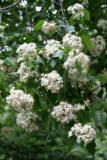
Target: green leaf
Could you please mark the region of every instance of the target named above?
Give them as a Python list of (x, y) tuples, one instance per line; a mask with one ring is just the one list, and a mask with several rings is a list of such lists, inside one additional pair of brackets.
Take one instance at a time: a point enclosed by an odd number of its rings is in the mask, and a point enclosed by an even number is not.
[(107, 74), (100, 74), (97, 76), (100, 81), (106, 83), (107, 81)]
[(0, 81), (0, 92), (1, 90), (4, 94), (6, 91), (6, 87), (7, 87), (6, 83), (1, 80)]
[(90, 14), (88, 10), (86, 9), (84, 9), (84, 13), (85, 17), (84, 15), (85, 20), (90, 21)]
[(57, 50), (54, 55), (53, 57), (55, 58), (59, 57), (57, 58), (62, 59), (64, 55), (64, 52), (61, 50)]
[(46, 0), (45, 3), (45, 7), (46, 11), (50, 6), (51, 4), (51, 0)]
[(93, 48), (93, 45), (91, 41), (89, 36), (85, 34), (83, 35), (81, 35), (84, 46), (85, 50), (89, 50), (89, 49)]
[(36, 64), (44, 64), (44, 63), (43, 59), (39, 56), (37, 56), (36, 60)]
[(71, 32), (69, 33), (75, 32), (75, 27), (72, 25), (63, 25), (64, 28), (66, 32)]
[(44, 22), (44, 20), (41, 20), (37, 22), (34, 28), (34, 31), (38, 31), (41, 30), (42, 26)]
[(94, 155), (95, 153), (95, 149), (96, 145), (94, 141), (90, 143), (86, 146), (87, 151), (91, 154)]
[(14, 59), (10, 57), (6, 57), (8, 58), (5, 58), (5, 63), (9, 66), (15, 65)]
[(105, 110), (107, 110), (107, 99), (105, 99), (102, 103), (104, 107)]
[(107, 114), (104, 112), (100, 111), (96, 111), (96, 120), (97, 124), (101, 126), (105, 123), (106, 123), (107, 119)]
[(51, 67), (54, 68), (56, 64), (56, 61), (54, 60), (52, 60), (50, 64)]

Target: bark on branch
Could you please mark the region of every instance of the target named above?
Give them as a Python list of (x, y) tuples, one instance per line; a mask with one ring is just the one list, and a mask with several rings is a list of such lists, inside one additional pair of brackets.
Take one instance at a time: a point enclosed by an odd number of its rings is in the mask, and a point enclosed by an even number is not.
[(11, 9), (13, 8), (23, 0), (18, 0), (17, 2), (13, 3), (13, 4), (6, 7), (0, 8), (0, 13), (2, 13), (6, 12)]

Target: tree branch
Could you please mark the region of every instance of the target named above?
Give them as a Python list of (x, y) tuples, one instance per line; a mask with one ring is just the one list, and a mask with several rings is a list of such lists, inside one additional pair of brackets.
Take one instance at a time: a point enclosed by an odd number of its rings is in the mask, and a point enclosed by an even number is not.
[(106, 84), (107, 84), (107, 83), (103, 83), (99, 85), (90, 92), (90, 94), (93, 94), (94, 90), (95, 91)]
[(54, 2), (60, 9), (62, 18), (66, 23), (67, 25), (68, 23), (66, 19), (66, 17), (64, 11), (63, 4), (63, 0), (54, 0)]
[(98, 100), (101, 101), (103, 100), (101, 99), (94, 94), (95, 91), (101, 87), (107, 84), (107, 82), (101, 84), (97, 86), (96, 85), (96, 89), (95, 87), (92, 91), (89, 92), (87, 99), (91, 100), (92, 102), (94, 97), (96, 99)]
[(0, 8), (0, 13), (6, 12), (11, 9), (13, 8), (23, 0), (18, 0), (18, 1), (11, 5), (6, 7)]

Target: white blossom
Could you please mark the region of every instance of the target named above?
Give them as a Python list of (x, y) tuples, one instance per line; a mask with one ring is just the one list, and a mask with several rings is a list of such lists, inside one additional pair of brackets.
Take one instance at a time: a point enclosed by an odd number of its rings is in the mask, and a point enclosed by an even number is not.
[(74, 35), (70, 33), (69, 33), (65, 34), (65, 36), (63, 38), (63, 45), (66, 47), (70, 47), (68, 48), (74, 49), (78, 51), (78, 50), (82, 50), (84, 46), (83, 45), (81, 37)]
[(6, 102), (13, 107), (16, 111), (20, 112), (22, 109), (31, 110), (32, 109), (34, 104), (34, 100), (32, 96), (29, 94), (24, 93), (24, 91), (22, 90), (17, 90), (14, 88), (13, 87), (10, 91), (10, 95), (6, 97)]
[(17, 72), (18, 73), (20, 77), (20, 81), (23, 82), (27, 82), (29, 78), (31, 75), (31, 73), (29, 67), (27, 67), (27, 64), (26, 66), (24, 62), (22, 63), (21, 63), (19, 68)]
[(81, 4), (77, 3), (71, 6), (69, 6), (67, 10), (69, 14), (71, 14), (73, 18), (79, 20), (83, 17), (84, 17), (84, 6)]
[(58, 28), (55, 22), (54, 21), (48, 22), (49, 21), (44, 21), (42, 28), (42, 31), (46, 34), (53, 34), (58, 31)]
[(24, 128), (27, 132), (31, 132), (37, 130), (38, 130), (38, 126), (36, 124), (36, 120), (38, 116), (34, 113), (30, 111), (28, 112), (27, 112), (23, 110), (23, 111), (17, 114), (16, 122), (18, 126), (19, 125), (23, 130)]
[(97, 24), (97, 27), (104, 30), (107, 30), (107, 20), (103, 19), (100, 19)]
[(106, 47), (106, 43), (103, 37), (99, 35), (100, 36), (98, 36), (91, 38), (91, 40), (93, 44), (93, 48), (91, 52), (92, 56), (96, 57), (99, 56), (100, 56), (100, 55)]
[(55, 71), (53, 71), (47, 74), (42, 74), (41, 81), (41, 86), (43, 86), (48, 90), (49, 90), (53, 93), (57, 93), (63, 86), (63, 82), (62, 77)]
[(76, 119), (76, 115), (74, 114), (74, 110), (72, 105), (66, 102), (62, 102), (64, 101), (60, 102), (60, 104), (56, 106), (54, 106), (54, 108), (52, 112), (51, 113), (52, 117), (56, 119), (58, 121), (62, 123), (68, 123), (72, 120), (75, 120)]
[(57, 121), (63, 123), (61, 124), (68, 123), (72, 120), (76, 120), (77, 117), (76, 114), (79, 110), (84, 110), (85, 109), (84, 105), (78, 104), (73, 105), (69, 103), (62, 101), (58, 104), (60, 105), (54, 106), (52, 113), (51, 111), (51, 113), (52, 117), (56, 119)]
[(26, 8), (27, 4), (27, 2), (28, 1), (24, 0), (19, 3), (21, 7), (22, 6), (24, 8)]
[(27, 59), (31, 59), (36, 57), (37, 53), (36, 44), (34, 43), (27, 43), (29, 44), (25, 43), (21, 45), (20, 45), (16, 51), (19, 55), (18, 62), (23, 61)]
[(78, 103), (79, 104), (75, 104), (74, 107), (74, 112), (79, 112), (77, 111), (84, 110), (85, 109), (85, 105)]
[[(75, 56), (75, 52), (71, 52), (67, 58), (67, 59), (63, 65), (66, 70), (68, 71), (68, 75), (71, 80), (75, 82), (84, 82), (85, 84), (86, 80), (85, 75), (86, 75), (89, 65), (90, 60), (88, 56), (81, 52), (76, 55)], [(77, 67), (79, 64), (79, 68)]]
[(94, 140), (96, 136), (96, 132), (95, 129), (90, 126), (91, 125), (86, 124), (82, 126), (82, 124), (80, 123), (76, 123), (78, 124), (74, 124), (74, 125), (70, 130), (68, 133), (69, 138), (70, 137), (73, 136), (73, 135), (77, 137), (77, 141), (78, 143), (83, 142), (86, 144), (87, 144)]
[(29, 78), (33, 77), (34, 76), (38, 77), (38, 73), (35, 69), (34, 71), (29, 68), (23, 61), (20, 65), (20, 66), (17, 72), (19, 75), (21, 83), (22, 82), (27, 82)]
[(62, 48), (62, 46), (59, 41), (57, 41), (53, 39), (49, 40), (48, 39), (46, 46), (45, 44), (44, 52), (43, 56), (47, 59), (50, 59), (54, 56), (55, 52)]

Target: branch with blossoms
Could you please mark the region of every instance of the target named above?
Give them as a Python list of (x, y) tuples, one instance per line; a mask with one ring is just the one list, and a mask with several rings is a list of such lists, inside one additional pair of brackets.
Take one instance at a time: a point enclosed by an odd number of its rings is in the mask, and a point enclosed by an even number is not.
[[(56, 121), (55, 123), (61, 123), (61, 125), (66, 125), (67, 127), (68, 136), (73, 138), (74, 135), (78, 142), (87, 145), (95, 140), (97, 133), (97, 129), (96, 120), (94, 121), (91, 114), (93, 107), (87, 107), (95, 101), (102, 102), (99, 95), (103, 92), (103, 86), (106, 87), (105, 83), (100, 82), (96, 73), (101, 72), (102, 68), (97, 71), (92, 65), (95, 58), (99, 61), (100, 57), (105, 52), (106, 48), (106, 44), (105, 40), (101, 34), (95, 35), (88, 24), (93, 25), (89, 22), (91, 21), (91, 16), (89, 12), (85, 6), (81, 4), (77, 3), (73, 5), (69, 5), (67, 8), (63, 5), (65, 4), (63, 0), (53, 0), (54, 6), (49, 8), (49, 12), (46, 12), (46, 16), (38, 14), (40, 18), (37, 16), (31, 17), (36, 12), (31, 8), (34, 12), (30, 14), (30, 9), (27, 10), (27, 4), (26, 7), (27, 23), (30, 27), (30, 21), (36, 24), (31, 34), (26, 36), (20, 35), (20, 37), (23, 36), (20, 41), (18, 41), (15, 60), (15, 67), (12, 66), (12, 69), (5, 68), (5, 60), (1, 60), (1, 68), (2, 72), (8, 73), (9, 75), (13, 73), (13, 79), (9, 83), (9, 91), (4, 96), (6, 100), (6, 105), (10, 106), (14, 109), (16, 116), (16, 124), (21, 128), (28, 132), (33, 132), (37, 130), (43, 128), (39, 124), (43, 119), (43, 127), (47, 129), (45, 122), (46, 119), (46, 123), (52, 119)], [(17, 1), (17, 3), (5, 8), (4, 11), (13, 7), (17, 5), (21, 1)], [(51, 9), (57, 9), (57, 13), (56, 11), (55, 14), (50, 13)], [(105, 21), (101, 21), (97, 27), (102, 27), (102, 22), (106, 25)], [(98, 112), (96, 106), (96, 113)], [(71, 125), (71, 128), (68, 127)], [(96, 74), (96, 78), (94, 77)]]

